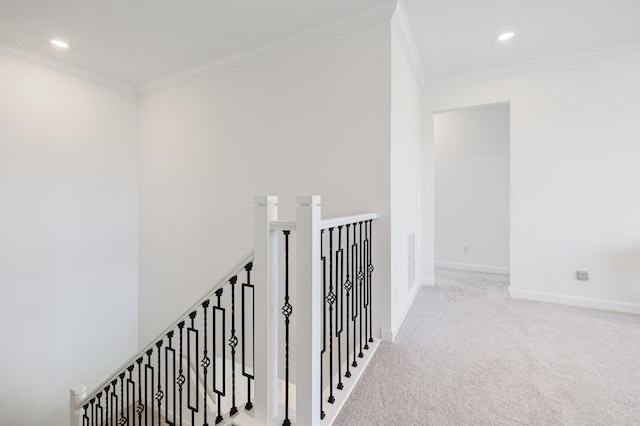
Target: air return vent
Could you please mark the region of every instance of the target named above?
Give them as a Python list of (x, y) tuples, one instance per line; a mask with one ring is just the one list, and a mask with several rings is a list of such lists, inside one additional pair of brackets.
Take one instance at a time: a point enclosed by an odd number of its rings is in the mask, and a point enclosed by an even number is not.
[(411, 233), (408, 238), (408, 288), (411, 288), (415, 282), (416, 268), (415, 242), (415, 233)]

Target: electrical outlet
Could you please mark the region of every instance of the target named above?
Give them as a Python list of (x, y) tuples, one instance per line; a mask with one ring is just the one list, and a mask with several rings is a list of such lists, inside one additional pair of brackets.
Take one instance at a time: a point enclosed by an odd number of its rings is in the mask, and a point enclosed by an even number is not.
[(468, 246), (463, 246), (463, 254), (469, 254), (470, 252), (470, 247)]
[(580, 270), (579, 269), (576, 273), (576, 276), (577, 280), (584, 281), (588, 281), (589, 279), (589, 275), (588, 271)]

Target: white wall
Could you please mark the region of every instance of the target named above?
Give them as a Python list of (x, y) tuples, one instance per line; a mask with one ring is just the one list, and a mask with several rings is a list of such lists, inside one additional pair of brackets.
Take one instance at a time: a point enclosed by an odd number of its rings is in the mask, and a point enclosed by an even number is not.
[[(435, 83), (425, 91), (424, 126), (432, 127), (434, 111), (460, 107), (511, 101), (511, 294), (515, 296), (631, 311), (640, 312), (640, 197), (636, 196), (640, 178), (640, 129), (638, 125), (640, 90), (640, 51), (588, 58), (482, 78)], [(577, 281), (574, 274), (577, 269), (589, 270), (591, 278), (588, 282)], [(431, 149), (433, 129), (427, 132), (426, 148)]]
[[(509, 262), (509, 104), (475, 107), (434, 114), (435, 179), (435, 253), (436, 265), (450, 267), (491, 272), (508, 272)], [(464, 254), (464, 246), (469, 248), (468, 253)]]
[(323, 196), (323, 217), (378, 211), (383, 216), (374, 226), (376, 279), (380, 285), (374, 307), (378, 321), (375, 328), (390, 326), (390, 267), (389, 240), (390, 230), (389, 99), (390, 23), (382, 22), (172, 87), (142, 96), (140, 113), (141, 173), (140, 342), (145, 343), (212, 286), (222, 274), (253, 246), (253, 201), (255, 195), (280, 195), (280, 218), (294, 219), (296, 195), (317, 194)]
[(0, 284), (0, 334), (4, 343), (0, 356), (0, 425), (68, 425), (68, 388), (78, 382), (95, 387), (135, 349), (137, 341), (136, 317), (137, 313), (137, 104), (134, 96), (117, 92), (5, 57), (0, 55)]
[[(396, 335), (409, 308), (416, 294), (423, 275), (421, 257), (421, 164), (422, 118), (421, 90), (413, 74), (403, 46), (394, 25), (392, 25), (391, 38), (391, 129), (390, 152), (391, 176), (391, 266), (392, 288), (391, 296), (393, 325), (391, 330), (392, 336)], [(409, 258), (408, 239), (411, 234), (415, 234), (416, 255), (415, 279), (409, 282)]]

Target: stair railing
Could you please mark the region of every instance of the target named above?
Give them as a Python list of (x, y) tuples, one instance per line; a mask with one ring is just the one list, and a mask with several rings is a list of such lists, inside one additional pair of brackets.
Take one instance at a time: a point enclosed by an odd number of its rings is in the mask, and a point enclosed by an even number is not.
[(256, 197), (254, 230), (255, 250), (246, 256), (213, 288), (178, 319), (88, 395), (84, 386), (78, 385), (71, 389), (71, 426), (136, 425), (181, 425), (241, 423), (236, 415), (241, 412), (266, 425), (280, 424), (287, 426), (294, 424), (314, 426), (331, 424), (369, 361), (379, 341), (373, 333), (373, 221), (379, 217), (375, 213), (322, 221), (320, 196), (298, 196), (295, 222), (278, 221), (278, 200), (276, 196)]
[[(240, 321), (244, 324), (247, 317), (253, 317), (254, 301), (251, 277), (254, 256), (252, 252), (247, 255), (204, 296), (153, 340), (125, 363), (91, 393), (86, 394), (86, 387), (81, 385), (71, 388), (71, 422), (73, 426), (194, 424), (198, 423), (221, 422), (225, 415), (231, 416), (238, 412), (238, 393), (244, 394), (244, 409), (249, 410), (253, 407), (252, 395), (253, 365), (253, 327), (244, 327), (237, 331), (236, 324)], [(236, 349), (239, 344), (243, 354), (250, 352), (251, 359), (243, 359), (242, 375), (247, 379), (244, 385), (238, 382), (236, 371)], [(230, 409), (225, 412), (222, 408), (230, 405)], [(238, 297), (238, 286), (243, 297)], [(226, 354), (229, 345), (230, 357)], [(214, 405), (214, 411), (207, 409)]]
[[(256, 344), (256, 353), (267, 353), (256, 373), (256, 418), (266, 424), (280, 424), (287, 426), (293, 423), (312, 426), (332, 423), (361, 374), (379, 342), (373, 332), (373, 223), (379, 216), (375, 213), (325, 220), (321, 220), (321, 198), (317, 196), (302, 196), (297, 199), (296, 221), (292, 222), (278, 221), (278, 197), (256, 197), (256, 262), (270, 267), (259, 271), (270, 284), (261, 288), (266, 294), (257, 295), (258, 300), (269, 301), (255, 311), (266, 318), (258, 335), (269, 336), (263, 342), (278, 342), (278, 313), (282, 313), (284, 337), (278, 358), (278, 348)], [(284, 407), (277, 407), (277, 379), (284, 383)], [(290, 357), (295, 359), (294, 379), (290, 379)], [(268, 378), (264, 383), (261, 379), (259, 371), (264, 371)], [(290, 329), (293, 324), (296, 330), (293, 334)], [(296, 403), (289, 404), (293, 397)]]

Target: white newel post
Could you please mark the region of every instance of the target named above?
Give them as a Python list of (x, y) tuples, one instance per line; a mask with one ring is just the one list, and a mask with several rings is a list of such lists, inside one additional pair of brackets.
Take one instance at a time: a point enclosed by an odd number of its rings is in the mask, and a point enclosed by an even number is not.
[(297, 250), (296, 305), (293, 312), (295, 318), (297, 331), (295, 344), (296, 356), (296, 425), (315, 426), (320, 424), (320, 400), (321, 396), (320, 383), (321, 302), (320, 257), (320, 240), (321, 200), (320, 196), (298, 196), (297, 201), (298, 205), (297, 209), (296, 242)]
[(278, 219), (277, 196), (260, 196), (255, 198), (255, 247), (253, 268), (255, 284), (255, 328), (254, 333), (255, 339), (254, 382), (255, 396), (254, 415), (256, 419), (266, 424), (271, 424), (278, 412), (278, 307), (277, 303), (278, 287), (277, 262), (278, 258), (277, 243), (277, 232), (270, 229), (270, 222)]
[(87, 389), (86, 385), (80, 384), (70, 387), (70, 426), (82, 426), (82, 414), (80, 410), (76, 410), (76, 408), (81, 401), (87, 396)]

